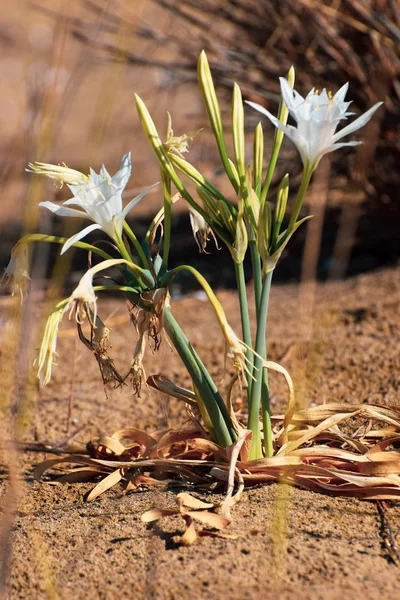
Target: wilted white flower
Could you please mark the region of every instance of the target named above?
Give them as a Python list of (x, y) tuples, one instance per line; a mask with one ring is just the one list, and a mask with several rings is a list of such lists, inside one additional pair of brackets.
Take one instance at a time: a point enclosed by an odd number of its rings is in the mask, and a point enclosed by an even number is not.
[(324, 89), (320, 94), (313, 88), (305, 99), (293, 89), (285, 78), (280, 78), (281, 91), (283, 100), (290, 114), (297, 123), (297, 127), (283, 124), (265, 108), (253, 102), (246, 102), (251, 106), (269, 118), (272, 123), (286, 134), (297, 146), (305, 168), (315, 169), (323, 155), (345, 146), (354, 146), (362, 143), (356, 141), (337, 143), (344, 137), (363, 127), (382, 103), (378, 102), (364, 114), (338, 132), (336, 130), (341, 120), (345, 120), (354, 113), (347, 111), (351, 102), (346, 102), (345, 98), (349, 84), (343, 85), (334, 96)]
[(13, 248), (10, 260), (0, 281), (0, 284), (6, 285), (11, 282), (12, 286), (12, 296), (16, 293), (20, 294), (21, 303), (22, 305), (23, 299), (27, 292), (27, 287), (29, 279), (28, 268), (29, 266), (27, 244), (18, 244)]
[(93, 278), (95, 274), (110, 267), (120, 264), (129, 264), (125, 259), (108, 259), (89, 269), (83, 276), (67, 302), (60, 303), (50, 315), (47, 321), (37, 361), (39, 378), (43, 373), (43, 384), (47, 385), (51, 378), (52, 365), (54, 364), (54, 358), (57, 354), (56, 349), (59, 326), (64, 314), (69, 311), (79, 324), (83, 316), (87, 314), (92, 329), (94, 346), (98, 351), (101, 363), (101, 369), (104, 380), (106, 367), (111, 374), (113, 367), (106, 355), (108, 330), (97, 317), (97, 301), (93, 285)]
[[(29, 165), (29, 171), (40, 174), (67, 184), (74, 197), (64, 202), (62, 206), (48, 201), (39, 204), (59, 216), (88, 218), (95, 223), (85, 228), (67, 240), (61, 251), (61, 255), (78, 241), (94, 230), (101, 229), (107, 233), (112, 239), (116, 240), (116, 233), (121, 236), (123, 228), (123, 223), (129, 211), (139, 202), (152, 186), (130, 201), (124, 209), (122, 203), (122, 193), (129, 179), (131, 172), (131, 161), (130, 152), (123, 156), (120, 168), (114, 176), (110, 176), (103, 164), (99, 174), (91, 168), (88, 176), (67, 167), (37, 162)], [(76, 206), (83, 210), (69, 208), (70, 205)]]
[(197, 134), (201, 131), (201, 129), (191, 134), (184, 134), (180, 136), (174, 136), (174, 132), (172, 128), (172, 121), (171, 116), (169, 112), (167, 112), (168, 117), (168, 121), (166, 138), (163, 144), (163, 146), (166, 152), (175, 154), (183, 159), (183, 154), (189, 152), (189, 141), (192, 141)]
[(222, 330), (226, 340), (227, 348), (226, 356), (232, 360), (234, 368), (237, 373), (242, 384), (247, 386), (246, 379), (246, 374), (255, 379), (249, 369), (250, 363), (246, 355), (248, 348), (238, 337), (228, 323), (226, 323)]
[(90, 314), (89, 309), (93, 315), (91, 321), (94, 327), (96, 321), (97, 311), (97, 300), (93, 286), (93, 278), (94, 274), (92, 269), (89, 269), (82, 277), (77, 287), (73, 292), (66, 308), (70, 310), (70, 319), (73, 315), (78, 323), (80, 323), (84, 314)]
[(58, 332), (59, 326), (65, 311), (65, 307), (54, 310), (47, 319), (47, 320), (43, 337), (40, 348), (38, 360), (37, 358), (38, 374), (39, 379), (43, 373), (43, 385), (47, 385), (51, 379), (52, 367), (54, 363), (55, 356), (58, 356), (56, 351)]
[(216, 247), (218, 250), (218, 245), (217, 240), (213, 231), (207, 222), (197, 211), (190, 207), (189, 206), (189, 211), (190, 221), (193, 233), (193, 235), (199, 249), (200, 253), (204, 252), (204, 253), (208, 254), (206, 250), (207, 243), (210, 235), (213, 239)]

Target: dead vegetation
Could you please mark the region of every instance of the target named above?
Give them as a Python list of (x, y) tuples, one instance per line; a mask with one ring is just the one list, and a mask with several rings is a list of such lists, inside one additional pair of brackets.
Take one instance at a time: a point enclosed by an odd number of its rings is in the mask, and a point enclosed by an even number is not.
[[(176, 430), (158, 431), (151, 435), (136, 429), (123, 429), (109, 436), (91, 440), (81, 451), (63, 446), (66, 456), (47, 459), (35, 468), (35, 477), (40, 479), (46, 471), (52, 471), (52, 480), (59, 483), (83, 481), (99, 481), (87, 496), (86, 501), (93, 500), (122, 481), (125, 494), (149, 486), (165, 487), (170, 484), (187, 485), (195, 491), (221, 491), (228, 489), (223, 503), (203, 503), (186, 493), (177, 495), (178, 509), (154, 509), (144, 514), (143, 518), (147, 523), (169, 515), (181, 515), (185, 521), (187, 528), (180, 541), (184, 545), (192, 544), (199, 536), (211, 533), (205, 527), (222, 530), (231, 522), (231, 508), (239, 499), (245, 487), (274, 482), (284, 483), (329, 495), (374, 500), (394, 500), (400, 498), (400, 459), (398, 449), (400, 441), (400, 409), (376, 405), (327, 404), (294, 412), (289, 419), (284, 416), (274, 418), (274, 437), (275, 453), (274, 457), (248, 462), (245, 441), (250, 433), (242, 425), (238, 440), (231, 448), (223, 448), (212, 442), (199, 420), (199, 415), (193, 407), (193, 395), (179, 387), (179, 395), (170, 383), (171, 394), (184, 400), (192, 423)], [(38, 445), (37, 450), (53, 451)], [(196, 529), (195, 522), (201, 522), (201, 529)]]

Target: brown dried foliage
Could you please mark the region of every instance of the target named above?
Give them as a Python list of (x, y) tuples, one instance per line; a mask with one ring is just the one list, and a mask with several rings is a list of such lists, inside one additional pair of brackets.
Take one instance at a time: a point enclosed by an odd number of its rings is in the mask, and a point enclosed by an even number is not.
[(249, 462), (244, 460), (247, 454), (245, 442), (251, 434), (241, 425), (237, 442), (232, 447), (222, 448), (212, 441), (199, 422), (198, 412), (193, 409), (194, 394), (176, 386), (165, 377), (153, 376), (151, 385), (165, 392), (186, 402), (193, 423), (180, 429), (161, 431), (151, 435), (136, 429), (123, 429), (110, 436), (91, 440), (82, 452), (46, 460), (35, 468), (35, 478), (40, 479), (47, 470), (63, 471), (57, 482), (70, 482), (99, 480), (86, 499), (91, 501), (121, 481), (124, 485), (124, 493), (146, 486), (165, 486), (172, 482), (185, 483), (198, 490), (221, 490), (228, 484), (224, 503), (209, 505), (207, 509), (218, 510), (221, 514), (218, 520), (214, 512), (205, 517), (202, 512), (193, 513), (187, 508), (194, 508), (178, 497), (178, 510), (156, 509), (145, 514), (144, 519), (149, 521), (169, 515), (181, 515), (184, 519), (188, 528), (180, 543), (192, 543), (206, 529), (197, 530), (193, 521), (201, 521), (204, 526), (222, 529), (231, 521), (230, 508), (238, 501), (244, 487), (273, 482), (282, 482), (328, 495), (378, 500), (400, 498), (400, 409), (378, 405), (327, 404), (293, 412), (290, 406), (290, 423), (286, 415), (273, 418), (275, 456)]

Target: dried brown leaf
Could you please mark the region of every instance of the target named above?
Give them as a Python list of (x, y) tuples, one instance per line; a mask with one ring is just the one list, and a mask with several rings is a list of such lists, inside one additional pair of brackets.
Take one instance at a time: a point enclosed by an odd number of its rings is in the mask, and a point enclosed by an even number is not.
[(182, 492), (177, 495), (178, 504), (182, 505), (187, 508), (195, 509), (202, 509), (213, 508), (214, 506), (212, 503), (204, 502), (194, 497), (188, 493)]
[(183, 535), (180, 537), (179, 542), (182, 545), (186, 546), (190, 546), (194, 544), (197, 540), (199, 536), (199, 532), (196, 530), (194, 522), (191, 522)]
[(118, 483), (122, 479), (123, 473), (121, 469), (117, 469), (106, 477), (95, 486), (86, 498), (87, 502), (89, 502), (93, 500), (106, 491)]
[(189, 516), (193, 519), (202, 523), (207, 526), (212, 527), (216, 529), (223, 529), (227, 527), (231, 522), (231, 520), (227, 518), (217, 514), (206, 511), (189, 511), (184, 514)]
[(141, 520), (146, 523), (152, 522), (164, 517), (170, 516), (174, 516), (179, 514), (179, 509), (163, 509), (155, 508), (145, 512), (141, 516)]

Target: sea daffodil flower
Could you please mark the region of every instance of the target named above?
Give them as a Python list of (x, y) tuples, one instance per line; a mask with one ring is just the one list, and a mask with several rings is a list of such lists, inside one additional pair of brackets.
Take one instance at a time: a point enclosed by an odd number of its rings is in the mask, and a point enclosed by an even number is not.
[(28, 283), (30, 279), (28, 271), (28, 266), (29, 266), (27, 245), (25, 244), (17, 243), (12, 251), (10, 260), (0, 281), (0, 286), (4, 281), (4, 286), (10, 282), (12, 283), (12, 296), (19, 292), (21, 303), (22, 305), (23, 299), (27, 292)]
[[(67, 167), (38, 162), (29, 164), (29, 171), (40, 174), (67, 184), (74, 197), (66, 201), (61, 206), (48, 201), (39, 204), (59, 216), (88, 218), (95, 223), (90, 225), (68, 239), (61, 251), (61, 255), (65, 252), (75, 243), (96, 229), (101, 229), (116, 241), (121, 237), (124, 220), (129, 212), (153, 186), (149, 188), (130, 201), (124, 209), (122, 203), (122, 193), (129, 179), (131, 172), (131, 160), (130, 153), (126, 153), (123, 158), (119, 170), (111, 177), (103, 164), (99, 174), (91, 168), (88, 176)], [(82, 211), (69, 207), (70, 205), (79, 207)]]
[[(108, 268), (121, 264), (130, 264), (125, 259), (108, 259), (92, 267), (83, 275), (71, 296), (65, 310), (69, 311), (70, 319), (73, 315), (77, 322), (81, 324), (81, 318), (84, 314), (89, 315), (93, 327), (95, 327), (97, 312), (97, 300), (93, 286), (93, 279), (96, 274)], [(90, 310), (92, 313), (93, 317), (90, 317)]]
[(58, 333), (59, 326), (65, 313), (69, 312), (69, 318), (75, 318), (78, 324), (82, 324), (82, 320), (86, 314), (88, 318), (94, 335), (94, 341), (96, 341), (96, 331), (99, 323), (102, 325), (100, 335), (97, 336), (97, 344), (100, 338), (104, 337), (104, 331), (105, 327), (97, 317), (97, 300), (93, 286), (93, 279), (96, 274), (105, 269), (121, 264), (130, 264), (125, 259), (110, 259), (102, 262), (89, 269), (82, 277), (74, 291), (68, 299), (59, 303), (49, 317), (47, 321), (43, 337), (37, 362), (38, 366), (38, 378), (43, 374), (43, 385), (47, 385), (51, 378), (51, 373), (54, 362), (54, 358), (57, 354), (56, 350)]
[(305, 168), (314, 170), (323, 156), (328, 153), (345, 146), (355, 146), (362, 142), (354, 141), (337, 143), (344, 137), (363, 127), (383, 102), (378, 102), (366, 112), (338, 132), (336, 130), (341, 120), (345, 120), (354, 113), (348, 111), (351, 102), (346, 102), (345, 98), (349, 84), (343, 85), (334, 96), (324, 88), (320, 94), (313, 88), (305, 98), (292, 88), (287, 80), (281, 77), (280, 82), (283, 101), (292, 117), (297, 122), (297, 127), (285, 125), (265, 108), (253, 102), (246, 103), (269, 118), (272, 123), (289, 137), (297, 147), (301, 156)]

